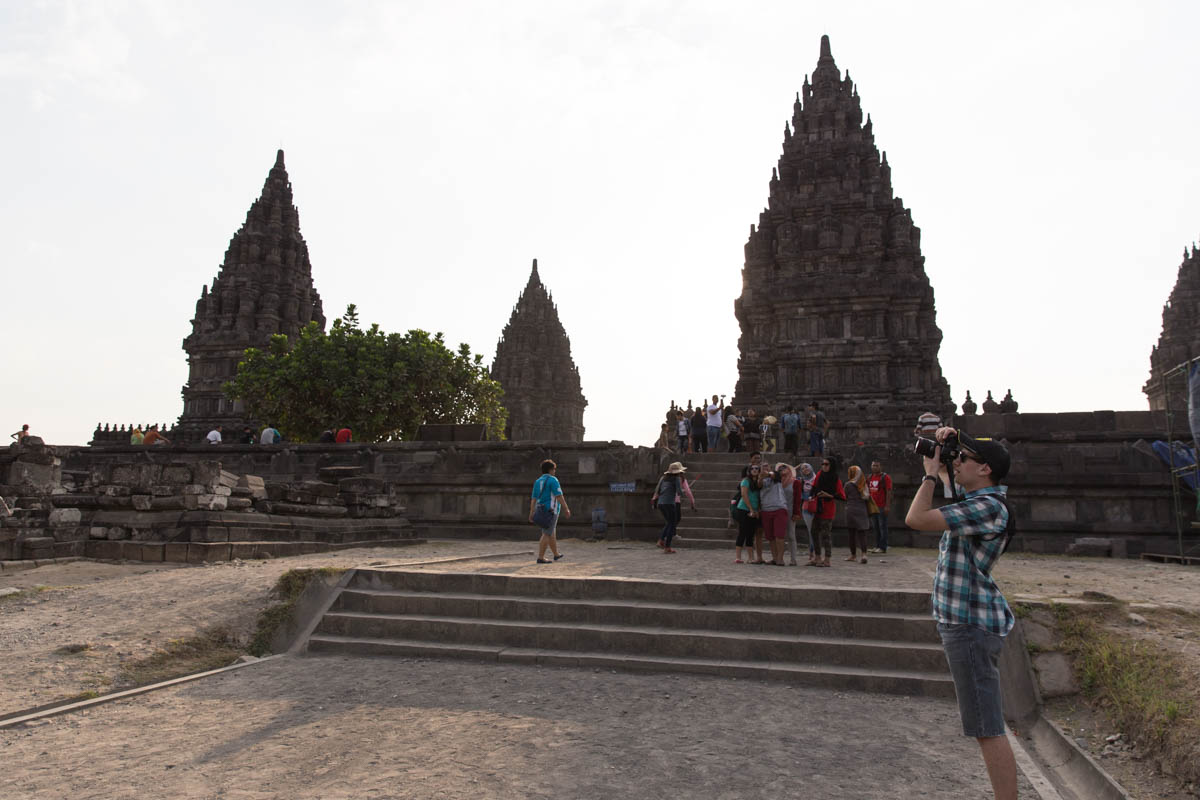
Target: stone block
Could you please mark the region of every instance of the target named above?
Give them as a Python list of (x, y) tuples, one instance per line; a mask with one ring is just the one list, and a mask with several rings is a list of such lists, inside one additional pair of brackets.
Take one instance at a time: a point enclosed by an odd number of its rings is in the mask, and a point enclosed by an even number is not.
[(221, 496), (228, 497), (232, 495), (232, 488), (222, 485), (214, 487), (210, 493), (216, 496)]
[(151, 510), (155, 511), (178, 510), (183, 510), (185, 507), (183, 496), (178, 495), (167, 497), (152, 497)]
[(227, 505), (227, 510), (232, 511), (247, 511), (253, 507), (253, 500), (248, 497), (235, 497), (228, 498)]
[(189, 543), (187, 554), (187, 563), (201, 563), (206, 562), (211, 563), (230, 560), (230, 545), (226, 543), (218, 543), (214, 544), (206, 543)]
[(189, 543), (185, 542), (167, 542), (164, 547), (164, 561), (174, 563), (187, 563), (188, 559)]
[(165, 547), (164, 543), (144, 543), (140, 545), (140, 560), (146, 562), (160, 562), (164, 561)]
[(117, 526), (107, 528), (106, 538), (111, 541), (123, 540), (129, 538), (129, 533), (128, 529)]
[(266, 484), (267, 498), (272, 501), (279, 501), (284, 500), (289, 488), (285, 483), (270, 482)]
[(219, 484), (220, 475), (222, 471), (219, 462), (213, 461), (200, 461), (192, 464), (193, 483), (202, 485), (208, 489)]
[(306, 516), (331, 517), (338, 517), (345, 516), (347, 511), (345, 506), (323, 506), (282, 502), (271, 504), (273, 513)]
[(60, 543), (87, 539), (89, 528), (84, 526), (69, 526), (53, 529), (53, 537), (56, 543)]
[(1076, 502), (1072, 499), (1059, 499), (1035, 498), (1030, 501), (1032, 520), (1039, 522), (1074, 522), (1076, 518)]
[(93, 541), (87, 542), (85, 550), (87, 557), (91, 558), (107, 560), (117, 560), (121, 559), (123, 551), (119, 542), (105, 541)]
[(1050, 698), (1077, 694), (1079, 690), (1069, 658), (1064, 654), (1056, 652), (1037, 653), (1032, 658), (1043, 698)]
[(106, 485), (101, 490), (101, 495), (109, 497), (129, 497), (132, 493), (131, 487), (119, 485)]
[(63, 495), (55, 494), (53, 498), (54, 506), (62, 508), (93, 508), (98, 506), (98, 499), (95, 495), (83, 494), (69, 494)]
[(204, 485), (198, 484), (190, 484), (182, 486), (181, 493), (184, 495), (199, 495), (208, 493), (207, 489)]
[(116, 509), (126, 509), (131, 507), (131, 499), (127, 496), (117, 496), (101, 495), (98, 499), (98, 504), (100, 508), (109, 510)]
[(1106, 557), (1111, 554), (1112, 547), (1110, 539), (1085, 537), (1076, 539), (1073, 543), (1068, 546), (1066, 551), (1067, 555), (1080, 556)]
[(193, 483), (193, 476), (192, 469), (186, 465), (168, 465), (163, 467), (161, 478), (162, 484), (173, 484), (178, 485)]
[(228, 529), (222, 526), (217, 526), (207, 525), (188, 528), (190, 532), (188, 539), (192, 542), (199, 543), (223, 543), (229, 541), (229, 533)]
[(48, 494), (60, 485), (61, 475), (61, 468), (54, 464), (38, 464), (21, 461), (14, 461), (9, 466), (9, 474), (8, 483), (21, 489), (21, 491), (30, 491), (42, 494)]
[(152, 497), (147, 494), (137, 494), (131, 496), (131, 504), (134, 509), (138, 511), (150, 511), (152, 508)]
[(1022, 620), (1022, 631), (1028, 644), (1043, 651), (1053, 650), (1057, 648), (1057, 638), (1051, 628), (1030, 619)]
[(57, 508), (49, 512), (48, 524), (55, 527), (76, 526), (81, 522), (82, 516), (80, 510), (76, 508)]
[(100, 526), (94, 526), (89, 528), (89, 537), (92, 539), (106, 539), (107, 537), (108, 529)]
[(241, 559), (245, 560), (254, 559), (261, 559), (271, 557), (272, 553), (272, 543), (250, 542), (235, 542), (230, 544), (231, 551), (230, 555), (231, 559)]
[(231, 489), (239, 484), (239, 477), (234, 473), (221, 469), (218, 476), (218, 482), (219, 486)]
[(341, 479), (338, 483), (338, 491), (343, 494), (348, 493), (362, 493), (366, 494), (381, 493), (386, 493), (388, 485), (384, 480), (378, 478), (368, 477), (353, 477)]

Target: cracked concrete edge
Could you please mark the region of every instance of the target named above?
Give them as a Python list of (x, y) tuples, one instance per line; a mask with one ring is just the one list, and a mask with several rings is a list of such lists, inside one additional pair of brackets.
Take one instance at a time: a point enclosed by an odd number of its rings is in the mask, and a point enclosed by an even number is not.
[(298, 606), (293, 618), (296, 622), (299, 629), (285, 652), (290, 655), (300, 655), (306, 652), (309, 640), (319, 624), (357, 573), (359, 568), (351, 568), (344, 571), (334, 587), (329, 587), (306, 603), (302, 601)]
[(133, 697), (153, 691), (197, 680), (203, 678), (248, 667), (281, 657), (281, 655), (273, 655), (251, 661), (238, 663), (224, 667), (184, 676), (152, 684), (84, 700), (39, 707), (22, 712), (18, 711), (0, 721), (0, 730), (37, 720), (86, 709), (118, 700)]

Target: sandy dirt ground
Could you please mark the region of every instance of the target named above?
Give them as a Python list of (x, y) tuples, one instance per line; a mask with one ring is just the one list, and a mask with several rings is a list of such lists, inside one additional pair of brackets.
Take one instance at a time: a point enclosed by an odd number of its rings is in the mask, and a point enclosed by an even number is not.
[[(688, 784), (704, 797), (769, 796), (778, 792), (809, 797), (986, 797), (973, 744), (955, 735), (955, 708), (935, 701), (848, 694), (688, 676), (673, 678), (415, 660), (306, 658), (279, 660), (0, 734), (8, 769), (0, 773), (0, 797), (343, 797), (542, 797), (655, 796)], [(288, 568), (378, 566), (552, 575), (604, 575), (673, 580), (732, 580), (767, 584), (929, 589), (936, 553), (897, 549), (864, 565), (834, 559), (834, 569), (735, 565), (731, 552), (685, 549), (668, 556), (647, 544), (562, 542), (565, 559), (552, 565), (533, 564), (533, 544), (501, 541), (442, 542), (271, 560), (194, 566), (77, 562), (0, 575), (0, 587), (23, 590), (0, 603), (0, 714), (114, 687), (123, 663), (217, 624), (248, 634), (275, 581)], [(1011, 599), (1077, 599), (1090, 590), (1134, 602), (1200, 611), (1200, 570), (1151, 562), (1010, 555), (1001, 561), (997, 577)]]
[[(0, 600), (0, 714), (53, 702), (87, 691), (109, 691), (117, 682), (122, 662), (146, 656), (172, 639), (187, 637), (209, 626), (226, 625), (248, 636), (274, 582), (287, 569), (318, 566), (419, 565), (426, 569), (492, 571), (544, 575), (606, 575), (668, 580), (729, 580), (785, 585), (829, 585), (928, 590), (936, 557), (932, 550), (895, 550), (864, 565), (834, 559), (833, 569), (736, 565), (730, 552), (686, 549), (683, 541), (677, 554), (667, 555), (643, 543), (588, 543), (569, 539), (561, 544), (566, 558), (549, 566), (534, 564), (532, 544), (499, 541), (437, 542), (408, 547), (372, 548), (290, 558), (196, 566), (77, 562), (0, 575), (0, 589), (15, 587), (23, 593)], [(1010, 599), (1080, 598), (1085, 591), (1102, 592), (1124, 600), (1200, 610), (1200, 569), (1130, 560), (1078, 559), (1011, 554), (1002, 559), (996, 575)], [(62, 649), (87, 644), (89, 648), (73, 654)]]
[[(160, 797), (181, 798), (734, 798), (767, 797), (981, 800), (991, 797), (974, 741), (946, 734), (958, 725), (956, 706), (946, 701), (831, 692), (765, 682), (409, 659), (310, 657), (281, 659), (0, 734), (0, 796), (8, 798), (74, 798)], [(1022, 796), (1035, 796), (1022, 776)]]

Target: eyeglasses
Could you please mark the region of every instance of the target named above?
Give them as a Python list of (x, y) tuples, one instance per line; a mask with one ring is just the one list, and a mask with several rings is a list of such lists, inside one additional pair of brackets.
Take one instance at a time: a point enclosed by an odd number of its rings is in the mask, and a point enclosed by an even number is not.
[(960, 452), (957, 460), (961, 463), (965, 463), (968, 459), (980, 464), (986, 463), (985, 460), (977, 456), (969, 454), (964, 450)]
[(826, 461), (823, 461), (821, 465), (822, 466), (830, 466), (830, 462)]

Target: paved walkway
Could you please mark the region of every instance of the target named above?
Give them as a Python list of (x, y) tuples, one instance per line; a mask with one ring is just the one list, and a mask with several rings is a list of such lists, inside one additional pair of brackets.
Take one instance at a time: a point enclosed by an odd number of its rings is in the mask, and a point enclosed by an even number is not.
[[(474, 662), (328, 657), (282, 659), (0, 734), (0, 796), (18, 798), (460, 798), (809, 798), (985, 800), (991, 796), (974, 742), (957, 735), (957, 712), (952, 702), (824, 691), (771, 683), (691, 676), (663, 677), (588, 670), (488, 665)], [(1022, 776), (1022, 797), (1036, 796)]]

